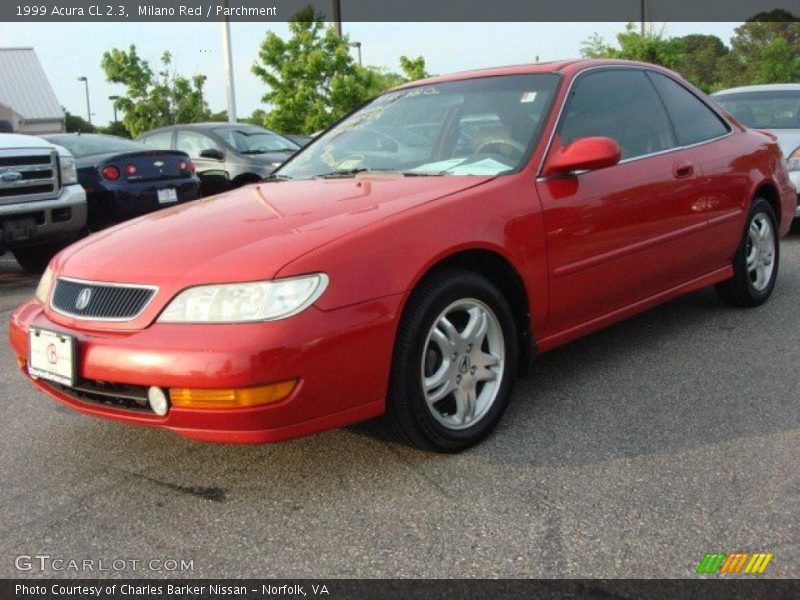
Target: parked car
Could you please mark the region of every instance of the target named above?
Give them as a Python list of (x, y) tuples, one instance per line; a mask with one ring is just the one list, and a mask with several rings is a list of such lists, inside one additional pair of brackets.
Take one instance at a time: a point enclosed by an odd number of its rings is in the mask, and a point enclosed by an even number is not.
[[(792, 182), (800, 190), (800, 84), (772, 84), (742, 87), (724, 90), (713, 95), (714, 99), (733, 116), (747, 127), (768, 131), (776, 137), (786, 159), (786, 163)], [(800, 218), (800, 208), (795, 216)]]
[(10, 250), (22, 268), (31, 273), (41, 273), (55, 254), (78, 236), (86, 224), (86, 194), (78, 183), (74, 158), (66, 149), (34, 136), (6, 133), (1, 133), (0, 141), (0, 254)]
[[(507, 406), (514, 381), (533, 356), (687, 292), (714, 284), (726, 303), (754, 307), (768, 300), (778, 275), (779, 238), (789, 230), (797, 199), (777, 143), (769, 135), (742, 127), (674, 72), (642, 63), (577, 60), (470, 72), (409, 83), (378, 97), (329, 130), (260, 185), (163, 211), (74, 245), (55, 257), (32, 298), (11, 315), (10, 341), (22, 369), (42, 392), (85, 414), (167, 429), (199, 440), (246, 443), (292, 438), (382, 415), (402, 439), (425, 449), (454, 453), (478, 442), (492, 431)], [(410, 130), (433, 119), (441, 124), (426, 148), (394, 138), (394, 145), (374, 144), (387, 129)], [(469, 144), (461, 134), (463, 123), (470, 127)]]
[(106, 135), (74, 133), (49, 135), (44, 138), (68, 149), (75, 158), (79, 182), (87, 193), (88, 211), (87, 223), (91, 232), (154, 211), (169, 205), (193, 200), (199, 197), (199, 180), (194, 171), (194, 166), (187, 153), (168, 150), (155, 150), (141, 143), (115, 136)]
[(296, 134), (284, 134), (284, 137), (296, 143), (299, 147), (303, 147), (307, 145), (311, 141), (314, 139), (313, 136), (308, 135)]
[(300, 148), (296, 143), (278, 134), (258, 126), (239, 124), (215, 123), (193, 123), (152, 130), (136, 139), (154, 148), (167, 149), (172, 148), (188, 153), (195, 164), (201, 183), (201, 191), (204, 196), (220, 193), (243, 185), (260, 181), (270, 174)]

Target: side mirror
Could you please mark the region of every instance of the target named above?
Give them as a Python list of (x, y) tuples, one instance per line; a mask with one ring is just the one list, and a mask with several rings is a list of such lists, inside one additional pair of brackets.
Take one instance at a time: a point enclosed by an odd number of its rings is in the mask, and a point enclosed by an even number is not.
[(566, 147), (558, 151), (551, 157), (546, 166), (543, 175), (548, 176), (571, 173), (576, 171), (601, 169), (615, 165), (621, 160), (621, 149), (617, 142), (607, 137), (587, 137), (578, 139)]
[(223, 152), (216, 148), (206, 148), (201, 151), (199, 157), (204, 158), (219, 160), (223, 160), (224, 156)]

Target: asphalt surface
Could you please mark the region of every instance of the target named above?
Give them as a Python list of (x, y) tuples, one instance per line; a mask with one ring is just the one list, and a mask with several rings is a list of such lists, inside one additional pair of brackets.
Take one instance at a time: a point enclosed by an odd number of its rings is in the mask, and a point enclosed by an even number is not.
[[(3, 417), (0, 421), (0, 577), (42, 576), (38, 566), (27, 572), (15, 569), (16, 556), (41, 554), (60, 559), (129, 560), (192, 560), (192, 571), (170, 572), (126, 568), (100, 573), (107, 576), (287, 577), (691, 577), (706, 551), (769, 551), (775, 555), (764, 576), (800, 578), (800, 399), (800, 234), (784, 240), (780, 278), (771, 302), (759, 309), (739, 310), (722, 306), (711, 289), (697, 292), (540, 357), (532, 374), (517, 384), (512, 404), (496, 433), (481, 446), (457, 456), (432, 455), (384, 441), (375, 426), (361, 425), (271, 446), (221, 446), (188, 441), (166, 432), (112, 423), (78, 415), (37, 392), (18, 372), (6, 342), (0, 348)], [(36, 281), (21, 274), (13, 259), (0, 256), (0, 313), (4, 328), (11, 310), (32, 292)], [(91, 576), (93, 572), (47, 570), (44, 575)]]

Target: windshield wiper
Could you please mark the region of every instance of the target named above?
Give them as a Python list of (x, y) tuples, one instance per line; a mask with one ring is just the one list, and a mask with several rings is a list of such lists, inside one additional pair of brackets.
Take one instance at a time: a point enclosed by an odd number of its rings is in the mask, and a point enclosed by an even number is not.
[(364, 167), (357, 167), (359, 168), (337, 170), (315, 176), (319, 178), (343, 178), (352, 177), (361, 173), (371, 173), (394, 174), (402, 175), (406, 177), (444, 176), (447, 172), (443, 171), (423, 171), (419, 172), (413, 171), (400, 171), (393, 169), (375, 169)]
[(262, 181), (280, 181), (291, 180), (292, 177), (278, 173), (273, 173), (262, 179)]

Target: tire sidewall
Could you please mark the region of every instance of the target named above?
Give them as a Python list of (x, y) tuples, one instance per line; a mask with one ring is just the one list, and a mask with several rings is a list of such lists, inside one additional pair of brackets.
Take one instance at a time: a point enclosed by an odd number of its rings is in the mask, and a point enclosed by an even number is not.
[[(753, 203), (747, 217), (744, 234), (738, 256), (738, 267), (741, 271), (744, 280), (744, 284), (748, 294), (753, 300), (760, 303), (764, 301), (771, 295), (777, 280), (780, 262), (780, 244), (777, 220), (772, 206), (762, 198), (757, 198)], [(768, 285), (762, 290), (756, 290), (751, 281), (746, 262), (747, 261), (746, 250), (750, 226), (758, 214), (766, 215), (771, 224), (774, 242), (774, 249), (773, 268)]]
[[(492, 431), (501, 417), (507, 405), (516, 375), (518, 358), (518, 339), (516, 323), (508, 303), (499, 291), (487, 280), (480, 275), (466, 272), (446, 278), (429, 296), (427, 306), (411, 326), (414, 332), (414, 338), (410, 346), (411, 352), (405, 357), (404, 368), (407, 384), (404, 391), (416, 424), (424, 432), (424, 436), (438, 447), (445, 450), (459, 450), (477, 443)], [(468, 298), (481, 301), (493, 312), (502, 330), (505, 348), (505, 364), (499, 388), (492, 406), (478, 422), (464, 429), (452, 430), (439, 423), (431, 413), (424, 395), (421, 378), (421, 363), (429, 332), (442, 312), (453, 303)]]

